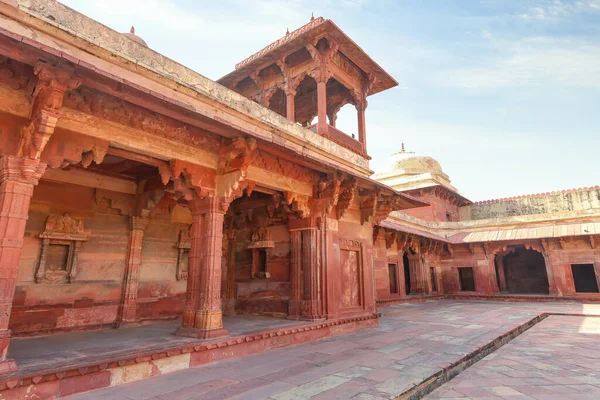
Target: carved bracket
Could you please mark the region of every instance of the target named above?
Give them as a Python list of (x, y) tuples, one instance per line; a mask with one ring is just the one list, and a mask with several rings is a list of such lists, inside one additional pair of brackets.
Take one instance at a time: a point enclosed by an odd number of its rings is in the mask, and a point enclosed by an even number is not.
[(67, 63), (56, 66), (52, 66), (40, 61), (34, 66), (34, 73), (38, 78), (33, 95), (32, 107), (29, 118), (30, 122), (23, 130), (19, 151), (19, 155), (35, 159), (39, 159), (54, 130), (59, 117), (59, 111), (62, 106), (65, 92), (76, 88), (82, 83), (82, 79), (75, 75), (75, 67)]
[(344, 180), (341, 185), (340, 190), (339, 199), (337, 205), (337, 218), (341, 219), (345, 214), (350, 205), (354, 200), (357, 189), (357, 182), (355, 178), (351, 177)]
[(288, 191), (287, 190), (284, 194), (286, 202), (290, 207), (291, 211), (295, 212), (300, 218), (305, 218), (311, 216), (311, 204), (310, 197), (296, 193)]

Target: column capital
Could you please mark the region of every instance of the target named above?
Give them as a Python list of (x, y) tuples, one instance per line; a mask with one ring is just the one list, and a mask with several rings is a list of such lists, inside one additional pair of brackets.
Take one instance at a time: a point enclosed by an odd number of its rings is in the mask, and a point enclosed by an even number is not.
[(132, 216), (130, 219), (130, 227), (132, 231), (145, 231), (149, 223), (149, 218), (147, 218), (136, 216)]
[(205, 215), (211, 213), (220, 214), (224, 215), (227, 211), (231, 202), (226, 198), (218, 196), (213, 196), (209, 197), (200, 198), (198, 197), (188, 201), (188, 206), (193, 216), (198, 216)]
[(33, 185), (37, 185), (46, 168), (46, 164), (37, 159), (33, 159), (9, 155), (0, 157), (0, 184), (6, 181), (11, 181)]

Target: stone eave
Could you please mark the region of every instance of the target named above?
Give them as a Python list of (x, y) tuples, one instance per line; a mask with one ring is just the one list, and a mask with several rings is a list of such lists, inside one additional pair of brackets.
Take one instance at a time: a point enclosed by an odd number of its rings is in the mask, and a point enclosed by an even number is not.
[(338, 43), (340, 51), (364, 72), (373, 74), (376, 79), (368, 95), (375, 94), (399, 85), (397, 81), (378, 64), (359, 46), (338, 27), (333, 21), (319, 17), (274, 42), (237, 64), (234, 70), (216, 81), (228, 86), (232, 84), (236, 79), (245, 77), (254, 72), (258, 68), (268, 63), (277, 61), (284, 56), (303, 47), (307, 43), (311, 43), (315, 40), (327, 35)]
[(96, 72), (145, 92), (160, 99), (233, 127), (239, 131), (287, 149), (333, 169), (339, 169), (350, 174), (363, 177), (373, 173), (368, 166), (368, 160), (297, 124), (181, 65), (156, 52), (138, 44), (119, 33), (57, 2), (49, 0), (19, 0), (16, 5), (0, 0), (0, 33)]
[(395, 213), (389, 216), (381, 226), (408, 233), (417, 234), (417, 231), (426, 233), (440, 240), (455, 244), (468, 243), (480, 243), (496, 241), (516, 241), (533, 240), (545, 238), (552, 238), (600, 235), (600, 210), (585, 210), (587, 211), (568, 212), (530, 216), (526, 216), (455, 222), (439, 222), (427, 221), (401, 213)]
[(363, 187), (374, 187), (382, 192), (386, 193), (389, 195), (395, 196), (401, 199), (402, 203), (401, 208), (395, 211), (402, 209), (409, 209), (429, 206), (430, 204), (427, 202), (409, 195), (405, 193), (400, 192), (378, 181), (374, 180), (370, 178), (359, 178), (358, 183)]

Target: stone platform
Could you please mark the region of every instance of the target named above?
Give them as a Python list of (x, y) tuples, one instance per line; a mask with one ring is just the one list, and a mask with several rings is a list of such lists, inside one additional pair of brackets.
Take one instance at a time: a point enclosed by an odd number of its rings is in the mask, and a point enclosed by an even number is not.
[(16, 373), (0, 377), (0, 400), (20, 399), (50, 399), (152, 377), (213, 362), (255, 353), (375, 326), (379, 323), (376, 315), (365, 316), (318, 322), (306, 322), (255, 316), (224, 317), (224, 326), (228, 329), (230, 336), (207, 340), (201, 340), (176, 336), (175, 332), (181, 321), (162, 322), (110, 330), (68, 333), (44, 337), (16, 339), (12, 341), (9, 354), (17, 363), (20, 369)]
[[(380, 309), (383, 315), (377, 327), (256, 354), (155, 377), (147, 380), (69, 397), (70, 400), (90, 400), (109, 399), (113, 400), (268, 399), (280, 400), (303, 399), (360, 399), (421, 398), (445, 383), (452, 384), (450, 379), (477, 368), (481, 359), (504, 349), (503, 345), (533, 327), (535, 333), (536, 324), (570, 315), (581, 316), (581, 326), (599, 320), (600, 305), (571, 302), (510, 302), (433, 300), (424, 302), (392, 305)], [(532, 349), (547, 348), (551, 338), (545, 335), (542, 343), (530, 342), (526, 345), (532, 348), (528, 362), (534, 364), (538, 355)], [(593, 394), (600, 398), (600, 387), (591, 383), (586, 385), (587, 395)], [(105, 386), (121, 383), (114, 377)], [(564, 336), (558, 336), (557, 346), (563, 342)], [(497, 399), (506, 398), (492, 394), (489, 398)], [(596, 377), (585, 377), (591, 382)]]

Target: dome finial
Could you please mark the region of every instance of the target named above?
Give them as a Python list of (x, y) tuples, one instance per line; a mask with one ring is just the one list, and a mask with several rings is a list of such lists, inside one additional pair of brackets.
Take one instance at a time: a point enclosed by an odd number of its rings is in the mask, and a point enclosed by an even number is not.
[(404, 153), (405, 152), (405, 148), (404, 143), (403, 141), (401, 147), (401, 152)]
[(314, 12), (311, 12), (311, 17), (310, 21), (313, 21), (314, 19)]
[(135, 29), (133, 25), (132, 25), (130, 29), (130, 33), (133, 34), (135, 34)]
[(290, 27), (286, 28), (286, 35), (289, 35), (290, 31), (289, 33), (289, 28)]

